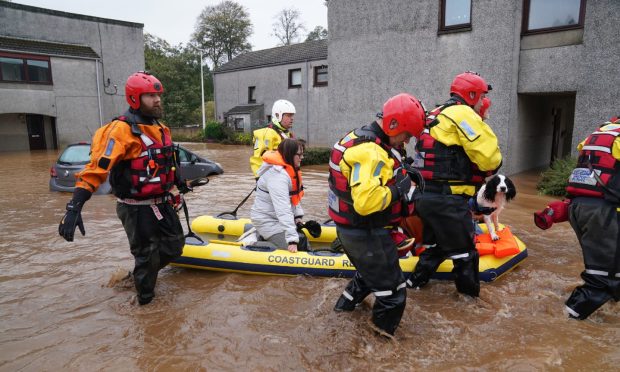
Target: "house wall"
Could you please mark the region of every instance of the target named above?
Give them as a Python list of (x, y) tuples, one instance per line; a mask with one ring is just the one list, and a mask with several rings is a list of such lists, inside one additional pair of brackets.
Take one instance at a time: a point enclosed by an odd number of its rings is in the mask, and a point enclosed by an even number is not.
[[(279, 99), (287, 99), (295, 105), (296, 111), (293, 128), (295, 135), (308, 141), (311, 146), (328, 145), (328, 90), (329, 86), (313, 87), (313, 67), (327, 64), (327, 60), (317, 60), (299, 63), (244, 70), (216, 73), (214, 77), (215, 83), (215, 97), (218, 120), (223, 121), (225, 112), (238, 105), (248, 104), (248, 87), (255, 86), (255, 104), (264, 104), (264, 117), (260, 120), (263, 124), (267, 122), (267, 115), (271, 115), (271, 109), (274, 102)], [(301, 68), (302, 78), (302, 86), (298, 88), (288, 88), (288, 70)]]
[[(125, 111), (127, 106), (124, 96), (124, 83), (131, 73), (144, 69), (143, 36), (143, 28), (141, 24), (100, 19), (92, 17), (80, 16), (17, 4), (0, 4), (0, 35), (13, 37), (90, 46), (101, 58), (100, 61), (68, 57), (50, 57), (53, 85), (49, 86), (9, 83), (0, 83), (0, 113), (34, 113), (57, 117), (56, 124), (59, 145), (61, 149), (71, 142), (88, 140), (100, 125), (99, 100), (101, 104), (101, 116), (104, 123)], [(100, 101), (97, 90), (97, 62), (99, 66)], [(0, 152), (3, 147), (0, 141)]]
[(477, 71), (494, 87), (490, 95), (493, 102), (489, 124), (498, 136), (504, 159), (503, 173), (512, 174), (538, 165), (522, 156), (524, 149), (530, 149), (530, 131), (521, 127), (525, 121), (518, 116), (530, 115), (519, 110), (518, 93), (571, 93), (576, 95), (572, 144), (576, 145), (596, 123), (604, 121), (617, 112), (617, 100), (611, 92), (619, 84), (620, 64), (612, 62), (617, 58), (617, 29), (611, 24), (620, 10), (620, 1), (587, 1), (585, 25), (581, 42), (579, 32), (553, 33), (560, 36), (521, 37), (522, 1), (500, 0), (472, 0), (472, 30), (438, 35), (439, 1), (433, 0), (338, 0), (329, 3), (328, 26), (330, 31), (328, 61), (330, 72), (328, 142), (334, 142), (349, 129), (371, 122), (387, 98), (401, 92), (409, 92), (422, 100), (428, 109), (445, 101), (449, 96), (449, 87), (454, 75), (469, 70)]

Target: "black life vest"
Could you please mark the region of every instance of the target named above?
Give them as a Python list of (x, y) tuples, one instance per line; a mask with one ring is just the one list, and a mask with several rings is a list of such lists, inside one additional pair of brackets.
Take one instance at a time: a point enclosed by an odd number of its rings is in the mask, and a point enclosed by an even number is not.
[[(399, 224), (403, 214), (403, 209), (401, 201), (395, 201), (385, 209), (363, 217), (355, 211), (348, 180), (341, 172), (339, 165), (347, 149), (366, 142), (373, 142), (383, 148), (394, 161), (394, 170), (393, 177), (384, 186), (394, 185), (397, 172), (402, 172), (401, 158), (399, 152), (381, 140), (375, 130), (381, 130), (376, 123), (356, 129), (342, 138), (345, 139), (353, 134), (358, 138), (352, 138), (345, 142), (339, 141), (333, 147), (330, 155), (329, 184), (330, 189), (328, 194), (329, 204), (328, 213), (335, 223), (358, 228), (373, 228)], [(413, 211), (413, 204), (408, 204), (408, 215)]]
[[(439, 123), (438, 116), (441, 115), (442, 111), (451, 106), (462, 104), (455, 96), (442, 105), (436, 108), (429, 113), (425, 124), (426, 128), (422, 133), (415, 146), (416, 151), (413, 166), (419, 170), (426, 181), (426, 191), (437, 192), (450, 193), (450, 187), (444, 187), (448, 184), (454, 186), (463, 186), (470, 185), (479, 188), (484, 182), (485, 177), (492, 175), (492, 171), (484, 172), (479, 170), (476, 164), (472, 163), (461, 146), (455, 145), (451, 146), (447, 146), (438, 141), (430, 135), (430, 129)], [(444, 115), (449, 120), (453, 119)]]
[(139, 137), (142, 149), (139, 157), (122, 161), (111, 170), (110, 180), (114, 195), (120, 198), (148, 199), (165, 195), (175, 184), (176, 170), (175, 148), (170, 136), (162, 129), (161, 143), (142, 132), (136, 122), (125, 116), (115, 118), (131, 126), (132, 135)]
[[(620, 134), (620, 123), (614, 127), (604, 130), (602, 128), (587, 137), (579, 154), (576, 168), (571, 173), (566, 190), (569, 196), (584, 196), (600, 198), (604, 198), (615, 203), (620, 203), (620, 162), (614, 158), (612, 153), (613, 145), (616, 139)], [(597, 173), (598, 177), (593, 176), (593, 172)], [(596, 179), (597, 177), (602, 183), (602, 184)]]

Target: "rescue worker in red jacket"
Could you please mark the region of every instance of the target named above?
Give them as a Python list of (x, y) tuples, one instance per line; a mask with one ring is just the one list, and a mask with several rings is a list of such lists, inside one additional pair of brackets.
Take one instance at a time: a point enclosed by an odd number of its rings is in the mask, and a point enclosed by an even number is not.
[(97, 130), (92, 139), (90, 163), (77, 176), (76, 188), (59, 225), (59, 234), (68, 241), (73, 241), (76, 226), (85, 235), (81, 212), (85, 203), (109, 175), (114, 194), (118, 200), (116, 210), (128, 237), (131, 252), (135, 259), (133, 274), (139, 305), (148, 304), (153, 298), (158, 272), (170, 262), (181, 255), (185, 240), (179, 219), (172, 203), (171, 191), (177, 182), (176, 158), (169, 128), (159, 122), (163, 113), (161, 97), (164, 89), (160, 81), (152, 75), (141, 71), (131, 75), (126, 82), (126, 99), (130, 107), (125, 114)]
[(566, 302), (566, 308), (570, 317), (583, 320), (612, 298), (616, 303), (620, 298), (620, 174), (620, 120), (608, 122), (581, 142), (578, 146), (579, 153), (577, 165), (570, 175), (567, 190), (568, 197), (572, 199), (569, 207), (569, 221), (576, 234), (582, 249), (585, 269), (581, 274), (584, 284), (575, 288)]
[(371, 293), (375, 296), (372, 321), (380, 332), (393, 335), (400, 322), (406, 301), (406, 283), (399, 264), (397, 248), (390, 234), (390, 228), (398, 225), (402, 217), (412, 213), (413, 182), (404, 169), (398, 149), (413, 136), (418, 136), (423, 129), (425, 114), (423, 106), (415, 97), (402, 93), (391, 98), (383, 105), (383, 118), (349, 133), (335, 144), (331, 152), (328, 203), (330, 216), (337, 225), (337, 234), (346, 254), (357, 270), (335, 305), (334, 311), (353, 311), (358, 304)]
[(456, 76), (451, 86), (451, 98), (443, 105), (431, 111), (427, 117), (426, 128), (417, 142), (413, 165), (421, 172), (426, 184), (424, 193), (416, 196), (416, 211), (424, 225), (423, 241), (425, 249), (407, 283), (408, 287), (420, 288), (426, 285), (441, 263), (446, 259), (453, 259), (455, 283), (458, 292), (474, 297), (479, 296), (479, 255), (474, 244), (474, 226), (468, 204), (468, 200), (484, 182), (484, 177), (491, 175), (501, 166), (502, 160), (497, 138), (489, 126), (478, 115), (490, 86), (477, 73), (467, 72)]

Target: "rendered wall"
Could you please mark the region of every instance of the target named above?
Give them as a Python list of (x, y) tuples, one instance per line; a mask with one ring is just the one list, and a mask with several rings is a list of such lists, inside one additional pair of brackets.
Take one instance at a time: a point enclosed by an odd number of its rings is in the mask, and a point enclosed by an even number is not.
[(454, 75), (467, 70), (477, 71), (494, 87), (489, 96), (493, 102), (489, 124), (498, 136), (504, 159), (503, 173), (512, 174), (538, 166), (540, 162), (528, 160), (524, 149), (530, 149), (531, 129), (522, 127), (526, 119), (535, 115), (525, 107), (519, 107), (519, 93), (554, 94), (563, 93), (576, 94), (572, 141), (573, 147), (587, 135), (593, 124), (607, 119), (618, 111), (617, 88), (620, 84), (620, 70), (617, 26), (613, 25), (620, 12), (620, 1), (608, 0), (586, 2), (585, 26), (582, 31), (563, 32), (534, 37), (521, 37), (522, 1), (496, 0), (472, 0), (472, 30), (438, 35), (439, 1), (435, 0), (339, 0), (330, 2), (328, 11), (329, 47), (328, 61), (330, 72), (329, 103), (329, 141), (335, 141), (350, 129), (370, 122), (388, 98), (400, 92), (407, 92), (419, 97), (429, 109), (445, 101), (449, 95), (449, 87)]
[[(101, 57), (100, 62), (90, 59), (83, 59), (68, 57), (51, 57), (53, 85), (47, 86), (28, 84), (0, 83), (0, 113), (36, 113), (55, 117), (59, 144), (61, 148), (72, 142), (90, 139), (91, 135), (100, 125), (99, 102), (97, 90), (96, 63), (99, 63), (99, 74), (101, 114), (104, 123), (125, 111), (127, 107), (124, 97), (124, 82), (131, 73), (144, 69), (144, 62), (142, 25), (114, 21), (81, 19), (80, 16), (49, 14), (32, 7), (16, 5), (22, 9), (0, 5), (0, 35), (62, 43), (77, 44), (89, 46)], [(114, 83), (118, 86), (117, 91), (113, 87)]]
[[(265, 116), (261, 119), (264, 124), (267, 120), (266, 116), (271, 114), (271, 109), (274, 102), (279, 99), (287, 99), (295, 105), (296, 113), (294, 121), (293, 130), (297, 137), (306, 139), (311, 146), (326, 146), (330, 145), (328, 129), (328, 94), (329, 86), (313, 87), (313, 67), (327, 64), (327, 60), (318, 60), (300, 63), (220, 73), (214, 74), (215, 86), (215, 97), (218, 120), (223, 120), (224, 113), (236, 106), (248, 104), (248, 87), (256, 86), (255, 94), (256, 104), (264, 104)], [(297, 69), (301, 69), (302, 77), (302, 88), (288, 88), (288, 69)]]

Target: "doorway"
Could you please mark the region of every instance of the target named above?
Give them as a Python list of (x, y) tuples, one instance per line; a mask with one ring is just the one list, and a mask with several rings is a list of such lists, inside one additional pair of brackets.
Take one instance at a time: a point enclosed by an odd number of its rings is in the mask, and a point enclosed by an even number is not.
[(574, 117), (576, 94), (573, 92), (557, 94), (519, 94), (518, 100), (519, 124), (517, 135), (513, 142), (516, 151), (517, 167), (516, 172), (537, 168), (549, 167), (555, 159), (563, 158), (571, 154), (572, 137), (574, 124)]
[(42, 115), (26, 114), (26, 120), (30, 150), (43, 150), (47, 148), (45, 138), (44, 119)]

